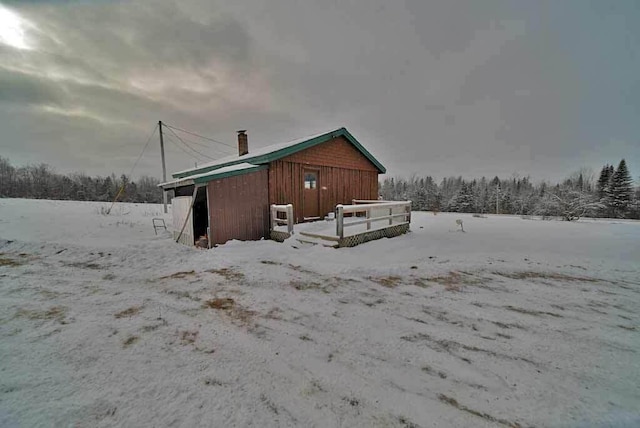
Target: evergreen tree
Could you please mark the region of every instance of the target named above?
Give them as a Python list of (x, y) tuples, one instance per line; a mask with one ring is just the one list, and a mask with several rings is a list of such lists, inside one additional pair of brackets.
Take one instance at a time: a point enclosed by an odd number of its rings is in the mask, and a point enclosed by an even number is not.
[(463, 181), (456, 195), (451, 198), (447, 206), (447, 211), (452, 212), (474, 212), (474, 196), (471, 190), (471, 185)]
[(610, 195), (612, 179), (615, 172), (614, 166), (609, 164), (608, 173), (607, 172), (609, 179), (606, 187), (605, 188), (605, 197), (609, 196)]
[(611, 178), (608, 195), (609, 197), (609, 204), (613, 211), (614, 216), (623, 216), (631, 203), (633, 191), (632, 184), (632, 178), (627, 168), (625, 160), (623, 158)]
[(607, 163), (602, 169), (596, 185), (598, 199), (603, 200), (606, 195), (606, 191), (610, 178), (610, 173), (609, 166)]
[(613, 165), (608, 165), (607, 163), (601, 172), (597, 187), (598, 195), (597, 195), (601, 205), (600, 216), (613, 216), (613, 211), (612, 200), (613, 202), (612, 186), (613, 176), (615, 172)]
[(509, 189), (506, 189), (506, 190), (499, 194), (500, 202), (500, 213), (504, 214), (508, 214), (513, 213), (512, 195), (511, 194)]
[(471, 184), (465, 183), (463, 182), (460, 189), (457, 197), (458, 201), (458, 212), (464, 212), (468, 213), (471, 212), (475, 212), (474, 201), (474, 196)]
[(487, 211), (488, 199), (487, 182), (485, 177), (482, 177), (478, 183), (474, 191), (474, 204), (477, 212), (483, 213)]
[[(640, 185), (638, 185), (635, 190), (634, 195), (634, 200), (632, 204), (631, 214), (631, 218), (638, 219), (640, 219)], [(638, 180), (638, 183), (640, 183), (640, 180)]]
[(423, 210), (421, 211), (427, 210), (427, 194), (426, 189), (421, 187), (417, 187), (414, 191), (411, 198), (412, 204), (412, 210)]

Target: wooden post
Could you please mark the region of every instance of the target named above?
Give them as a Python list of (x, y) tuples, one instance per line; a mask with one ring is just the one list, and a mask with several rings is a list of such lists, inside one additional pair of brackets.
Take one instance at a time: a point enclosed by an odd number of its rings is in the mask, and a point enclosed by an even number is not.
[[(369, 220), (371, 217), (371, 211), (372, 210), (368, 209), (366, 211), (366, 219)], [(367, 221), (367, 230), (370, 230), (371, 228), (371, 222), (372, 221)]]
[[(163, 137), (162, 126), (162, 121), (158, 122), (161, 153), (162, 166), (163, 178), (163, 183), (166, 183), (166, 170), (165, 157)], [(164, 211), (165, 215), (168, 211), (167, 206), (167, 193), (165, 189), (163, 189), (163, 199)]]
[(344, 217), (343, 206), (344, 205), (340, 204), (336, 206), (336, 229), (337, 227), (336, 233), (337, 235), (341, 240), (344, 236), (344, 232), (343, 219)]
[[(389, 208), (389, 216), (393, 215), (393, 208)], [(393, 219), (391, 216), (389, 219), (389, 225), (392, 225), (393, 223)]]
[(277, 216), (276, 204), (272, 204), (270, 207), (271, 219), (271, 230), (274, 230), (277, 224), (276, 220)]
[(405, 211), (407, 212), (407, 216), (406, 219), (409, 224), (411, 221), (411, 205), (410, 203), (405, 206)]
[(294, 214), (293, 213), (293, 205), (289, 203), (286, 207), (287, 225), (287, 229), (289, 234), (293, 234), (294, 223), (293, 218)]

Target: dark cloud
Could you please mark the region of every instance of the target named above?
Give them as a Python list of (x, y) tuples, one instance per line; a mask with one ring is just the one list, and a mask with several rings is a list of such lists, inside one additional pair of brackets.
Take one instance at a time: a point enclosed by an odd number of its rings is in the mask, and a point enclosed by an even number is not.
[(169, 65), (178, 65), (184, 67), (202, 67), (214, 59), (240, 64), (249, 60), (250, 41), (247, 32), (239, 22), (230, 15), (215, 14), (204, 17), (190, 16), (179, 3), (155, 1), (151, 2), (99, 2), (67, 3), (63, 5), (37, 5), (25, 9), (25, 16), (36, 22), (45, 42), (75, 58), (89, 57), (94, 64), (109, 70), (127, 69), (135, 66), (154, 67), (165, 67)]
[(0, 103), (5, 103), (31, 105), (47, 104), (48, 105), (54, 104), (58, 105), (63, 103), (66, 97), (64, 91), (54, 85), (48, 80), (43, 78), (9, 70), (0, 67)]

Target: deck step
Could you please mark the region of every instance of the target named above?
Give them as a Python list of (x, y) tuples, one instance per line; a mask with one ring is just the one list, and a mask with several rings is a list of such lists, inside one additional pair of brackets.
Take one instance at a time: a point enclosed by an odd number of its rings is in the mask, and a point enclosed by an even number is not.
[(311, 238), (324, 240), (334, 242), (338, 242), (340, 238), (336, 236), (330, 236), (324, 235), (308, 232), (299, 232), (299, 235), (303, 235), (307, 238)]
[(324, 239), (318, 236), (311, 236), (305, 233), (300, 233), (296, 235), (296, 240), (301, 243), (313, 245), (321, 245), (326, 247), (337, 248), (339, 244), (337, 241)]

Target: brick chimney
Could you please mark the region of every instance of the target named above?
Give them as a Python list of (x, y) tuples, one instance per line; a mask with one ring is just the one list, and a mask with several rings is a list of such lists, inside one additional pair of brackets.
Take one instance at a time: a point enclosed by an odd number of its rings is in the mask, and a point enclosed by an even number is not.
[(237, 130), (238, 138), (238, 148), (239, 156), (243, 156), (247, 154), (248, 154), (249, 150), (248, 149), (248, 138), (246, 132), (246, 130), (239, 130), (238, 132)]

